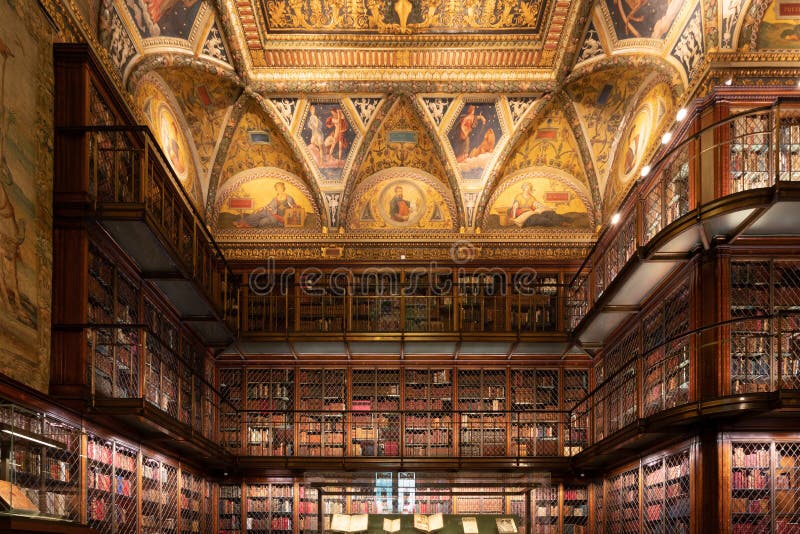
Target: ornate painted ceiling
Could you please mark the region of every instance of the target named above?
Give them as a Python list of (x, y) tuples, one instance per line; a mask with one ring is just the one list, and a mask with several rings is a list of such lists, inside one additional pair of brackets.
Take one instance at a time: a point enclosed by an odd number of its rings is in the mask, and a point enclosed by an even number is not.
[(414, 244), (457, 243), (466, 236), (515, 248), (517, 256), (581, 257), (644, 167), (661, 148), (661, 135), (675, 126), (675, 110), (719, 80), (725, 70), (800, 58), (800, 2), (769, 0), (335, 0), (103, 0), (98, 25), (99, 37), (143, 120), (149, 123), (182, 183), (221, 242), (234, 257), (287, 256), (287, 246), (307, 245), (306, 256), (325, 253), (325, 244), (402, 242)]

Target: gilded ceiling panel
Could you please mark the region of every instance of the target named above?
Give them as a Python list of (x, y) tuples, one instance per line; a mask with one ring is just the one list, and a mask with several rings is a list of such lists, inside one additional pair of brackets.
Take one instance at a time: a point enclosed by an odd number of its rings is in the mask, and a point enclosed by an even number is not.
[(615, 147), (620, 135), (620, 127), (630, 103), (649, 71), (642, 69), (612, 68), (580, 79), (567, 87), (567, 93), (575, 106), (587, 144), (590, 148), (600, 191), (602, 192), (609, 174)]
[(646, 93), (635, 110), (631, 115), (616, 151), (614, 179), (608, 181), (604, 197), (611, 200), (610, 205), (624, 193), (640, 174), (642, 167), (651, 164), (649, 160), (656, 147), (660, 146), (660, 140), (663, 129), (673, 120), (674, 104), (671, 88), (663, 82), (656, 85)]
[(758, 50), (791, 49), (800, 49), (800, 2), (784, 0), (775, 0), (767, 7), (758, 29), (757, 46)]
[(435, 141), (428, 133), (420, 118), (406, 99), (401, 99), (388, 112), (367, 150), (363, 160), (354, 177), (357, 179), (370, 176), (384, 169), (395, 167), (412, 167), (424, 170), (444, 183), (447, 183), (446, 172), (443, 164), (436, 155)]
[(241, 90), (224, 79), (209, 73), (186, 68), (158, 69), (159, 74), (171, 88), (183, 112), (195, 143), (199, 160), (201, 175), (206, 176), (210, 172), (220, 135), (228, 115)]
[(204, 210), (203, 194), (197, 168), (196, 152), (192, 138), (184, 133), (190, 131), (178, 103), (166, 83), (155, 73), (148, 73), (135, 89), (134, 98), (138, 107), (147, 118), (152, 132), (181, 184), (200, 210)]
[(514, 231), (518, 229), (545, 229), (557, 232), (585, 229), (590, 231), (593, 227), (593, 218), (587, 207), (590, 203), (587, 190), (564, 173), (548, 169), (530, 169), (510, 176), (500, 183), (493, 193), (488, 204), (489, 208), (483, 219), (483, 229), (490, 230)]
[(578, 148), (574, 136), (563, 111), (553, 107), (540, 123), (518, 144), (507, 161), (503, 174), (509, 174), (530, 167), (552, 167), (563, 171), (582, 183), (586, 184), (586, 177)]
[(361, 131), (350, 109), (339, 99), (311, 100), (304, 110), (297, 133), (298, 141), (306, 150), (311, 160), (320, 174), (319, 178), (321, 182), (341, 183), (349, 170), (357, 145), (361, 139)]
[(357, 0), (353, 1), (337, 0), (326, 2), (319, 0), (263, 0), (263, 8), (266, 15), (268, 33), (396, 33), (435, 34), (507, 32), (524, 33), (539, 33), (548, 0), (474, 0), (438, 2), (431, 0)]
[(451, 194), (438, 179), (419, 169), (397, 167), (381, 171), (361, 182), (355, 192), (353, 202), (348, 211), (347, 226), (349, 230), (420, 230), (453, 229), (455, 206)]
[(244, 171), (231, 178), (218, 192), (214, 205), (212, 217), (218, 235), (241, 238), (246, 237), (261, 240), (277, 233), (281, 234), (308, 231), (318, 231), (321, 227), (319, 213), (312, 198), (312, 194), (304, 182), (293, 174), (274, 168), (257, 168)]
[(193, 25), (203, 3), (201, 0), (124, 0), (125, 5), (142, 38), (155, 37), (173, 37), (181, 39), (188, 39)]
[(267, 119), (257, 103), (250, 101), (235, 131), (229, 147), (225, 163), (222, 168), (219, 184), (221, 188), (231, 177), (246, 170), (261, 167), (273, 167), (285, 170), (296, 175), (302, 175), (302, 169), (298, 162), (291, 156), (292, 152), (278, 131)]

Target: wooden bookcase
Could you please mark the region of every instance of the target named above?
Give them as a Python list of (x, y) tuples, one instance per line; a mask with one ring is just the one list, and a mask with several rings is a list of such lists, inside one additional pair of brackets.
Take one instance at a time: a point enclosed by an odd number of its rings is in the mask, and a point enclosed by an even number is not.
[(142, 534), (156, 534), (160, 533), (173, 534), (177, 532), (179, 511), (178, 506), (178, 470), (176, 466), (157, 458), (142, 454), (141, 465), (141, 524)]
[(560, 434), (559, 413), (540, 413), (533, 410), (547, 410), (555, 412), (560, 409), (560, 379), (559, 369), (511, 369), (510, 374), (511, 412), (511, 456), (554, 456), (559, 454), (559, 440)]
[(642, 496), (642, 516), (643, 532), (668, 532), (678, 534), (689, 534), (691, 525), (690, 518), (690, 454), (688, 449), (643, 463), (642, 468), (642, 481), (643, 485)]
[(404, 402), (404, 455), (425, 457), (430, 456), (451, 456), (454, 447), (453, 434), (453, 394), (453, 369), (406, 369), (404, 384), (405, 397)]
[(351, 371), (350, 402), (350, 421), (352, 430), (350, 455), (355, 456), (400, 456), (401, 427), (400, 414), (401, 402), (401, 373), (399, 369), (366, 369), (356, 368)]
[(534, 532), (545, 534), (558, 534), (559, 530), (559, 485), (553, 485), (548, 487), (536, 488), (533, 493), (533, 528)]
[(242, 527), (242, 489), (241, 485), (220, 484), (219, 488), (218, 509), (218, 534), (240, 534)]
[(503, 273), (491, 273), (476, 272), (472, 273), (460, 273), (456, 278), (456, 292), (458, 299), (458, 322), (460, 331), (469, 332), (494, 332), (505, 331), (509, 324), (508, 310), (507, 306), (508, 298), (508, 283), (507, 276)]
[(589, 485), (568, 484), (561, 487), (561, 510), (562, 534), (584, 534), (588, 532), (589, 516)]
[(226, 398), (229, 402), (222, 405), (219, 416), (219, 434), (220, 444), (225, 448), (234, 451), (239, 451), (242, 447), (242, 423), (239, 410), (244, 409), (243, 400), (243, 370), (239, 368), (224, 368), (219, 370), (219, 390), (222, 396)]
[(206, 514), (210, 513), (210, 510), (206, 508), (207, 505), (205, 493), (206, 492), (205, 481), (200, 477), (182, 468), (180, 474), (180, 500), (179, 504), (180, 516), (180, 528), (181, 534), (189, 534), (205, 532)]
[(298, 415), (296, 445), (300, 456), (326, 456), (339, 457), (344, 456), (346, 443), (345, 436), (345, 412), (347, 400), (347, 369), (302, 369), (298, 370), (297, 393), (297, 408), (302, 411)]
[(460, 412), (459, 439), (459, 455), (464, 456), (504, 456), (507, 450), (506, 419), (507, 400), (507, 380), (506, 371), (501, 369), (459, 369), (457, 381), (458, 407)]
[(295, 384), (293, 369), (273, 369), (247, 368), (246, 373), (246, 396), (247, 454), (251, 455), (284, 456), (293, 454), (294, 440), (294, 430), (293, 417)]
[(90, 434), (87, 438), (87, 491), (86, 495), (87, 525), (103, 534), (136, 534), (139, 522), (137, 516), (138, 472), (138, 449), (115, 440), (110, 440)]
[(271, 534), (293, 532), (294, 524), (294, 483), (290, 481), (280, 482), (245, 484), (246, 499), (245, 506), (245, 531), (249, 533), (264, 534)]

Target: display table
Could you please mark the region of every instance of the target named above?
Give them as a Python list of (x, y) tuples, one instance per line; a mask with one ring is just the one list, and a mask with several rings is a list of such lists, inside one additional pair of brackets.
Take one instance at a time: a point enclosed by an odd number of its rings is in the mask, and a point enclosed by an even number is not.
[[(434, 531), (434, 534), (463, 534), (462, 517), (475, 517), (478, 525), (479, 534), (497, 534), (495, 518), (513, 518), (517, 526), (518, 532), (521, 534), (525, 532), (519, 517), (514, 515), (500, 514), (466, 514), (452, 515), (448, 514), (443, 516), (444, 528)], [(422, 532), (414, 528), (414, 514), (369, 514), (368, 523), (368, 534), (377, 534), (384, 533), (383, 526), (383, 519), (387, 518), (393, 519), (401, 517), (401, 525), (400, 534), (419, 534)]]
[(64, 534), (98, 534), (97, 530), (81, 525), (69, 522), (57, 521), (25, 516), (0, 515), (0, 532), (4, 533), (27, 534), (53, 533)]

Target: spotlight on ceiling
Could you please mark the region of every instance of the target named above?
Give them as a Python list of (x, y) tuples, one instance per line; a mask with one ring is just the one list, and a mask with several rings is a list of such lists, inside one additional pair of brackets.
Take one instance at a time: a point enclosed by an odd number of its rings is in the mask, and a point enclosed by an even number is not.
[(676, 119), (677, 121), (681, 121), (685, 119), (686, 118), (688, 114), (688, 110), (685, 108), (680, 108), (677, 113), (676, 115)]
[(661, 141), (663, 145), (667, 145), (670, 141), (672, 137), (672, 133), (671, 132), (667, 132), (662, 135)]
[(651, 168), (649, 165), (645, 165), (641, 170), (640, 174), (643, 178), (644, 177), (648, 176), (651, 170)]
[(731, 86), (733, 82), (733, 79), (731, 78), (729, 78), (725, 80), (724, 84), (727, 86)]
[(611, 217), (610, 222), (613, 225), (615, 225), (620, 221), (621, 217), (620, 213), (616, 213)]

